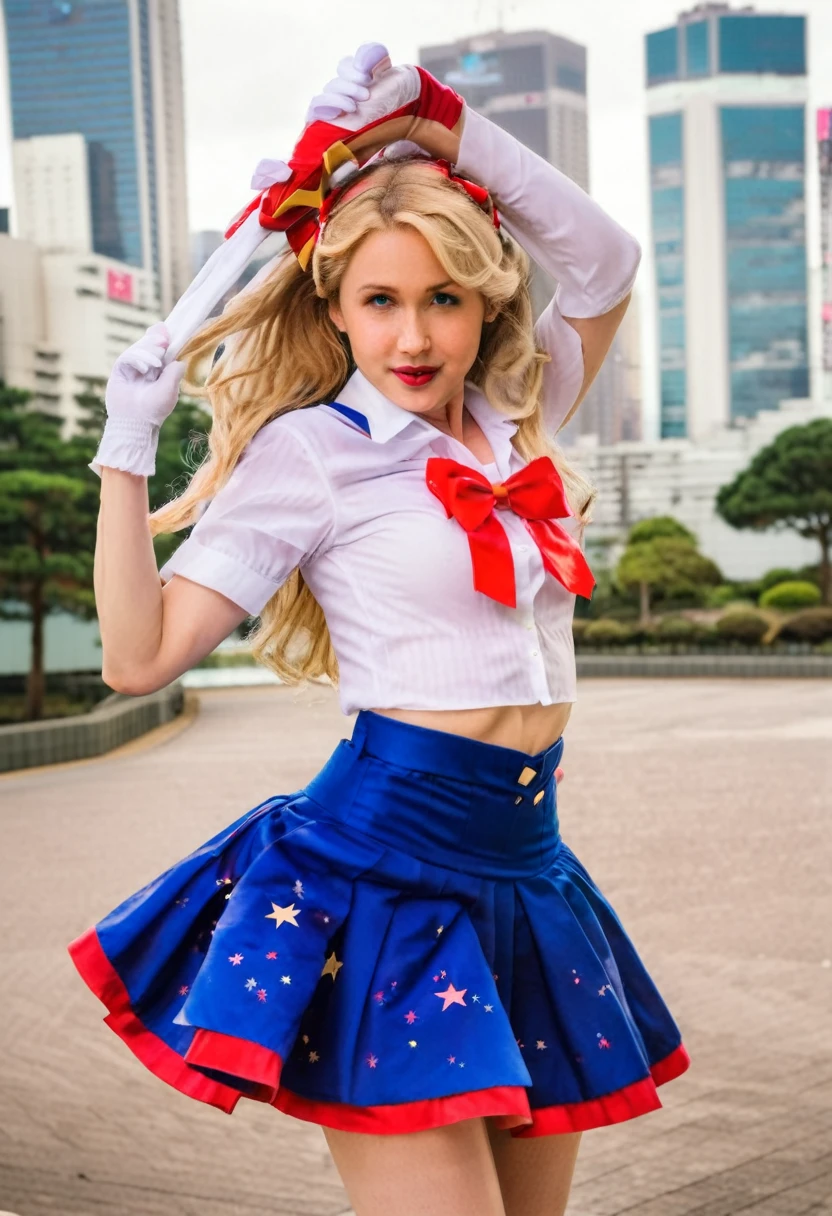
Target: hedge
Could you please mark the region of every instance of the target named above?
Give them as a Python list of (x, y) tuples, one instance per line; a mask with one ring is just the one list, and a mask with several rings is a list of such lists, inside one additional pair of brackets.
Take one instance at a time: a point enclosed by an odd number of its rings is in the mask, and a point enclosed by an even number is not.
[(761, 607), (783, 611), (792, 611), (818, 606), (821, 601), (821, 592), (817, 586), (807, 581), (792, 580), (776, 584), (763, 593), (759, 602)]

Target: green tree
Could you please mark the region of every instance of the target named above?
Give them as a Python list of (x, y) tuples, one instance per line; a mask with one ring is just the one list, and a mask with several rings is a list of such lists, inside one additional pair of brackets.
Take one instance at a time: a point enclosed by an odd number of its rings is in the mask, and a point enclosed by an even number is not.
[(821, 553), (819, 582), (824, 603), (832, 605), (832, 568), (830, 562), (830, 546), (832, 542), (832, 419), (819, 419), (808, 424), (789, 428), (781, 432), (772, 443), (758, 452), (744, 471), (719, 491), (716, 501), (717, 511), (728, 524), (737, 529), (766, 530), (773, 527), (789, 527), (801, 536), (818, 541)]
[[(102, 399), (91, 392), (77, 397), (80, 410), (77, 431), (63, 439), (61, 419), (31, 406), (30, 394), (0, 385), (0, 617), (24, 619), (31, 623), (31, 664), (26, 687), (26, 718), (41, 718), (45, 688), (44, 655), (45, 617), (61, 609), (91, 620), (95, 617), (93, 573), (100, 480), (88, 466), (94, 455), (106, 415)], [(154, 476), (148, 479), (150, 510), (154, 510), (183, 490), (191, 473), (205, 454), (210, 416), (197, 402), (183, 398), (161, 429)], [(160, 566), (187, 531), (153, 538)]]
[(647, 625), (650, 621), (652, 597), (656, 594), (674, 595), (698, 593), (703, 586), (716, 585), (722, 581), (721, 573), (715, 563), (699, 553), (694, 535), (671, 517), (656, 517), (636, 523), (629, 531), (627, 545), (616, 567), (616, 580), (623, 590), (638, 589), (640, 605), (640, 624)]
[(89, 442), (80, 437), (65, 441), (61, 436), (61, 421), (57, 417), (29, 407), (29, 394), (0, 385), (0, 542), (0, 596), (3, 602), (3, 616), (27, 619), (31, 622), (31, 662), (26, 684), (26, 718), (36, 719), (42, 716), (45, 686), (44, 663), (44, 623), (49, 613), (60, 608), (91, 619), (94, 615), (92, 580), (97, 498), (95, 488), (81, 472), (81, 465), (93, 455)]

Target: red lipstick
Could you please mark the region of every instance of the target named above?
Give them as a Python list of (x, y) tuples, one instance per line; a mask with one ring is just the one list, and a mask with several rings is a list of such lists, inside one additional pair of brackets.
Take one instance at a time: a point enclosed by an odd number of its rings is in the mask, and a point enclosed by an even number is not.
[(439, 367), (423, 366), (404, 366), (391, 369), (403, 383), (413, 387), (420, 387), (430, 382), (438, 372)]

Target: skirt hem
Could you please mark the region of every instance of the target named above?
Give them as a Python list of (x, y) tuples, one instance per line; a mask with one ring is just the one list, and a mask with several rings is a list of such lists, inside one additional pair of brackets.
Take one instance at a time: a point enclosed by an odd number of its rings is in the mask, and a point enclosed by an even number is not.
[[(293, 1117), (335, 1129), (378, 1134), (398, 1134), (446, 1126), (472, 1117), (495, 1117), (500, 1128), (522, 1138), (582, 1131), (622, 1122), (662, 1107), (656, 1087), (681, 1075), (691, 1062), (681, 1042), (670, 1054), (650, 1066), (649, 1074), (639, 1081), (600, 1097), (571, 1104), (531, 1109), (523, 1086), (499, 1086), (406, 1103), (367, 1107), (308, 1099), (280, 1085), (282, 1057), (257, 1043), (199, 1028), (184, 1058), (147, 1027), (134, 1012), (127, 989), (103, 949), (94, 926), (68, 945), (69, 954), (83, 981), (108, 1010), (105, 1022), (151, 1073), (184, 1094), (231, 1114), (241, 1096), (264, 1102)], [(252, 1088), (243, 1092), (200, 1071), (238, 1076)]]

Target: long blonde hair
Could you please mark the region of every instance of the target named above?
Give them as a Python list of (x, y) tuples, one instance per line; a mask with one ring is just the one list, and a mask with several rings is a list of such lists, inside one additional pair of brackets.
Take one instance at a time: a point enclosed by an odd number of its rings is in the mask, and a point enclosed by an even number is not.
[[(208, 399), (213, 412), (208, 454), (183, 493), (149, 516), (152, 534), (173, 532), (195, 522), (201, 502), (214, 496), (228, 479), (249, 441), (269, 420), (294, 409), (333, 400), (353, 370), (347, 347), (328, 313), (329, 302), (338, 300), (340, 284), (351, 255), (370, 233), (406, 225), (422, 235), (447, 274), (462, 286), (479, 290), (498, 315), (484, 326), (477, 358), (468, 374), (495, 409), (518, 422), (513, 444), (526, 459), (550, 454), (561, 472), (572, 509), (585, 519), (592, 496), (588, 483), (569, 466), (544, 429), (541, 405), (543, 367), (550, 357), (535, 347), (529, 287), (529, 261), (524, 251), (507, 236), (499, 235), (488, 215), (457, 186), (412, 158), (375, 164), (360, 173), (373, 179), (362, 192), (334, 206), (314, 251), (310, 271), (303, 271), (289, 249), (260, 285), (235, 297), (220, 316), (206, 325), (184, 348), (187, 390)], [(259, 622), (248, 638), (255, 657), (289, 684), (324, 677), (337, 682), (337, 662), (323, 613), (298, 567), (262, 609)], [(200, 386), (199, 370), (221, 342), (233, 335), (234, 340)]]

